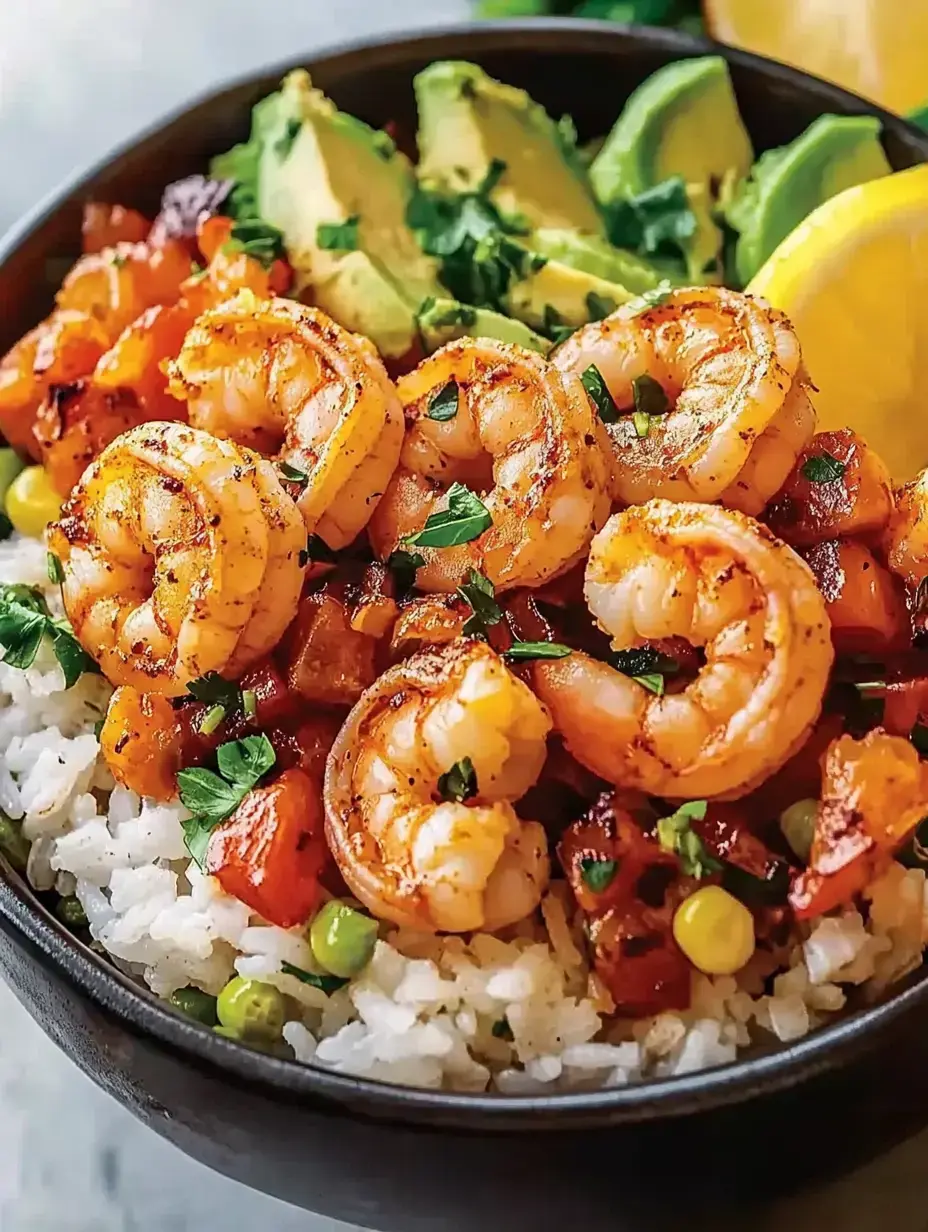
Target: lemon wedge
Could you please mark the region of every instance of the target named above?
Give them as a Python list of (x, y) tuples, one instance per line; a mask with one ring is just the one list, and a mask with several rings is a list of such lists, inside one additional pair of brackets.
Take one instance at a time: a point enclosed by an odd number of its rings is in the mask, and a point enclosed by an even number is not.
[(924, 0), (703, 0), (707, 26), (714, 38), (778, 59), (835, 82), (893, 110), (905, 112), (928, 102), (928, 2)]
[(928, 164), (848, 189), (820, 206), (782, 242), (746, 288), (785, 312), (796, 328), (808, 372), (819, 391), (814, 399), (820, 430), (851, 426), (881, 454), (896, 480), (906, 480), (928, 464), (928, 240)]

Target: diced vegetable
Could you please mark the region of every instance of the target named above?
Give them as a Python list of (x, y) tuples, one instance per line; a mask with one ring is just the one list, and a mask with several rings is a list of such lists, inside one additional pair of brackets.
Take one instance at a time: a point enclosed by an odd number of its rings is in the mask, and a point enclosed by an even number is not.
[(47, 525), (59, 516), (62, 501), (59, 494), (52, 486), (43, 466), (30, 466), (21, 471), (10, 484), (6, 492), (5, 501), (6, 513), (15, 529), (24, 536), (41, 539)]
[(170, 996), (170, 1003), (188, 1017), (208, 1027), (214, 1027), (218, 1024), (217, 1005), (217, 998), (208, 994), (197, 988), (191, 986), (177, 990)]
[(244, 1041), (273, 1042), (279, 1039), (286, 1017), (286, 1003), (283, 996), (275, 986), (260, 981), (236, 976), (221, 990), (216, 1003), (216, 1011), (220, 1024), (234, 1037)]
[(901, 584), (874, 556), (864, 544), (854, 541), (830, 540), (813, 547), (804, 555), (825, 598), (836, 652), (842, 655), (879, 655), (906, 647), (910, 636), (910, 622)]
[(334, 975), (349, 978), (364, 968), (372, 956), (377, 938), (378, 926), (375, 920), (345, 903), (333, 899), (326, 903), (313, 920), (310, 929), (310, 942), (313, 953), (319, 964)]
[(808, 860), (811, 850), (819, 804), (816, 799), (808, 798), (796, 802), (782, 812), (779, 819), (780, 828), (792, 851), (802, 860)]
[(741, 969), (752, 956), (755, 946), (754, 923), (751, 913), (741, 902), (721, 887), (712, 885), (702, 887), (684, 901), (674, 914), (673, 933), (677, 944), (697, 969), (709, 975), (729, 975)]

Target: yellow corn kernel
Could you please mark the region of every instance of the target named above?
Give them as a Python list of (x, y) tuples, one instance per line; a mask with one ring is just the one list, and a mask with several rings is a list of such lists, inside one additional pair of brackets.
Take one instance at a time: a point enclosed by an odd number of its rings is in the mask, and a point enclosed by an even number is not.
[(736, 898), (719, 886), (703, 886), (684, 901), (676, 911), (673, 921), (673, 933), (679, 947), (697, 969), (709, 975), (730, 975), (742, 968), (752, 956), (755, 946), (754, 922), (750, 911)]

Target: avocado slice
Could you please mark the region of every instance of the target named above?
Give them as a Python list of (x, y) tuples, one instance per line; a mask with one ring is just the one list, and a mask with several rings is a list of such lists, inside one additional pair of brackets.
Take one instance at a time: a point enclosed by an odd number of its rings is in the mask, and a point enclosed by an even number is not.
[(634, 295), (653, 289), (665, 278), (665, 273), (656, 265), (627, 250), (617, 248), (599, 236), (583, 235), (574, 231), (552, 228), (541, 228), (532, 235), (531, 243), (534, 250), (553, 261), (621, 286)]
[(418, 74), (414, 82), (419, 118), (419, 177), (423, 184), (446, 194), (476, 193), (495, 160), (505, 165), (505, 170), (495, 183), (490, 197), (500, 213), (519, 219), (528, 231), (541, 227), (566, 228), (604, 236), (604, 224), (576, 146), (576, 134), (568, 116), (556, 123), (525, 91), (493, 80), (479, 66), (463, 61), (437, 61)]
[(745, 286), (787, 235), (821, 204), (846, 189), (892, 173), (880, 141), (881, 122), (876, 117), (822, 115), (792, 144), (763, 153), (748, 175), (735, 189), (724, 209), (726, 220), (739, 235), (735, 247), (735, 266), (738, 279)]
[(546, 355), (551, 347), (550, 341), (536, 333), (523, 323), (486, 308), (473, 308), (450, 298), (428, 298), (420, 307), (418, 314), (419, 329), (425, 350), (430, 353), (445, 344), (463, 337), (488, 338), (518, 345)]
[[(610, 238), (621, 245), (628, 208), (643, 199), (652, 212), (657, 202), (649, 195), (663, 187), (669, 226), (665, 226), (664, 247), (668, 240), (683, 253), (688, 276), (702, 281), (711, 272), (721, 250), (722, 236), (711, 214), (720, 184), (728, 178), (745, 175), (753, 160), (753, 150), (739, 113), (725, 60), (715, 55), (675, 62), (655, 72), (633, 93), (591, 165), (589, 175), (595, 193), (610, 221)], [(683, 202), (674, 199), (673, 182), (681, 180), (690, 216), (683, 213)], [(656, 242), (650, 245), (646, 229), (642, 249), (649, 255), (660, 250)]]
[(313, 85), (307, 72), (298, 69), (286, 77), (279, 92), (256, 106), (250, 143), (214, 161), (215, 174), (253, 171), (257, 213), (281, 232), (295, 275), (295, 293), (319, 305), (345, 328), (368, 336), (386, 357), (406, 354), (417, 340), (416, 309), (425, 298), (442, 294), (436, 260), (423, 253), (404, 218), (416, 182), (411, 162), (397, 150), (389, 136), (340, 111)]
[(537, 266), (525, 277), (510, 283), (505, 302), (506, 311), (535, 329), (550, 332), (551, 326), (576, 328), (591, 321), (601, 319), (635, 296), (624, 286), (557, 261), (551, 260)]

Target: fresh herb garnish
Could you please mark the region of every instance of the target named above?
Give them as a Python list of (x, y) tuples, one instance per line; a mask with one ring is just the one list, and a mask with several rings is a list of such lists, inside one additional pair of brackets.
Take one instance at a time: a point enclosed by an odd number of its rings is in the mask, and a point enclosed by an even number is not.
[(204, 715), (199, 725), (198, 729), (199, 733), (205, 736), (209, 736), (213, 734), (227, 717), (226, 707), (218, 704), (211, 707)]
[(503, 652), (503, 657), (511, 661), (524, 661), (548, 659), (559, 659), (567, 656), (572, 653), (571, 647), (554, 642), (532, 641), (516, 641), (508, 649)]
[(305, 548), (300, 551), (298, 561), (302, 568), (309, 563), (324, 564), (334, 563), (338, 560), (335, 552), (317, 533), (313, 533), (308, 536)]
[(276, 760), (275, 750), (264, 733), (220, 745), (216, 752), (218, 773), (202, 767), (183, 769), (176, 774), (180, 800), (193, 816), (182, 822), (186, 847), (196, 863), (203, 868), (210, 835), (216, 826), (233, 814), (247, 794), (274, 765)]
[(489, 626), (499, 623), (504, 614), (495, 600), (495, 588), (492, 582), (473, 568), (468, 570), (467, 581), (459, 587), (457, 592), (471, 608), (472, 614), (464, 624), (462, 631), (466, 636), (485, 637)]
[(464, 757), (452, 765), (449, 770), (439, 776), (438, 783), (439, 795), (443, 801), (461, 803), (474, 797), (477, 793), (477, 776), (470, 757)]
[(665, 680), (663, 675), (658, 673), (648, 673), (634, 678), (641, 686), (658, 696), (663, 696), (665, 689)]
[(448, 491), (448, 508), (429, 516), (422, 530), (406, 538), (403, 542), (408, 546), (442, 548), (454, 546), (470, 542), (477, 538), (492, 525), (492, 517), (480, 498), (463, 485), (455, 482)]
[(707, 810), (707, 800), (684, 803), (671, 815), (658, 821), (657, 826), (658, 841), (663, 849), (678, 856), (682, 872), (687, 875), (699, 879), (721, 870), (723, 866), (707, 850), (701, 838), (691, 827), (692, 820), (704, 820)]
[(232, 253), (244, 253), (258, 261), (264, 268), (269, 268), (273, 262), (284, 255), (285, 251), (282, 232), (260, 218), (254, 217), (234, 222), (229, 239), (223, 248)]
[(0, 645), (5, 651), (2, 662), (15, 668), (26, 669), (32, 665), (44, 638), (48, 637), (57, 660), (63, 672), (66, 689), (71, 688), (83, 673), (98, 672), (97, 665), (81, 646), (66, 622), (53, 620), (43, 597), (37, 589), (21, 585), (2, 585), (0, 589)]
[(610, 241), (619, 247), (632, 249), (646, 256), (685, 256), (688, 243), (696, 233), (697, 221), (689, 202), (683, 178), (677, 174), (634, 196), (613, 202), (607, 209), (607, 221)]
[(596, 365), (589, 365), (581, 375), (581, 381), (590, 399), (600, 418), (604, 423), (609, 424), (617, 422), (619, 417), (619, 411), (600, 371)]
[(284, 960), (281, 964), (281, 972), (297, 979), (301, 982), (316, 988), (328, 995), (343, 987), (350, 982), (347, 978), (331, 975), (322, 975), (307, 971)]
[(808, 457), (801, 467), (801, 474), (812, 483), (820, 484), (837, 481), (843, 477), (847, 466), (826, 451), (812, 455)]
[(330, 251), (340, 251), (347, 252), (357, 250), (359, 241), (358, 231), (360, 219), (360, 215), (354, 215), (341, 222), (335, 223), (320, 223), (317, 228), (316, 241), (319, 248)]
[(616, 310), (617, 305), (613, 299), (599, 295), (592, 291), (587, 294), (585, 301), (590, 321), (598, 321), (608, 316)]
[(421, 329), (437, 330), (456, 327), (471, 328), (477, 321), (477, 311), (469, 305), (450, 300), (442, 300), (441, 307), (435, 297), (429, 295), (420, 305), (416, 314), (417, 323)]
[(284, 130), (280, 137), (273, 143), (273, 151), (280, 157), (281, 161), (285, 161), (289, 156), (302, 128), (301, 120), (295, 118), (291, 118), (286, 121)]
[(669, 401), (660, 383), (647, 374), (642, 374), (632, 380), (632, 389), (635, 407), (632, 418), (636, 433), (639, 438), (647, 437), (652, 417), (666, 414), (670, 408)]
[(241, 691), (236, 683), (225, 678), (216, 671), (211, 671), (187, 683), (186, 689), (197, 701), (210, 705), (220, 705), (228, 712), (233, 712), (241, 707)]
[(602, 893), (611, 883), (616, 873), (619, 863), (613, 859), (605, 859), (587, 858), (580, 861), (581, 877), (585, 884), (596, 893)]
[(679, 665), (676, 660), (650, 647), (641, 647), (610, 652), (609, 660), (613, 667), (623, 674), (634, 678), (653, 673), (672, 674), (679, 670)]
[(64, 580), (64, 572), (61, 560), (55, 553), (47, 552), (47, 571), (49, 579), (54, 585), (61, 585)]
[(543, 310), (542, 327), (542, 332), (557, 345), (576, 332), (576, 327), (564, 323), (562, 315), (553, 305), (546, 303)]
[(667, 280), (662, 280), (656, 287), (639, 295), (625, 305), (625, 311), (629, 317), (633, 318), (656, 307), (662, 306), (666, 303), (673, 291), (673, 285)]
[(437, 422), (446, 422), (456, 417), (458, 410), (459, 388), (455, 380), (451, 379), (434, 393), (429, 403), (427, 414), (428, 418)]
[(307, 472), (301, 469), (296, 467), (285, 461), (278, 461), (277, 466), (278, 470), (283, 479), (291, 483), (299, 484), (301, 489), (305, 489), (309, 482), (309, 476)]
[(398, 589), (402, 592), (410, 589), (415, 585), (416, 571), (427, 562), (421, 553), (397, 549), (390, 554), (385, 563), (393, 575)]

